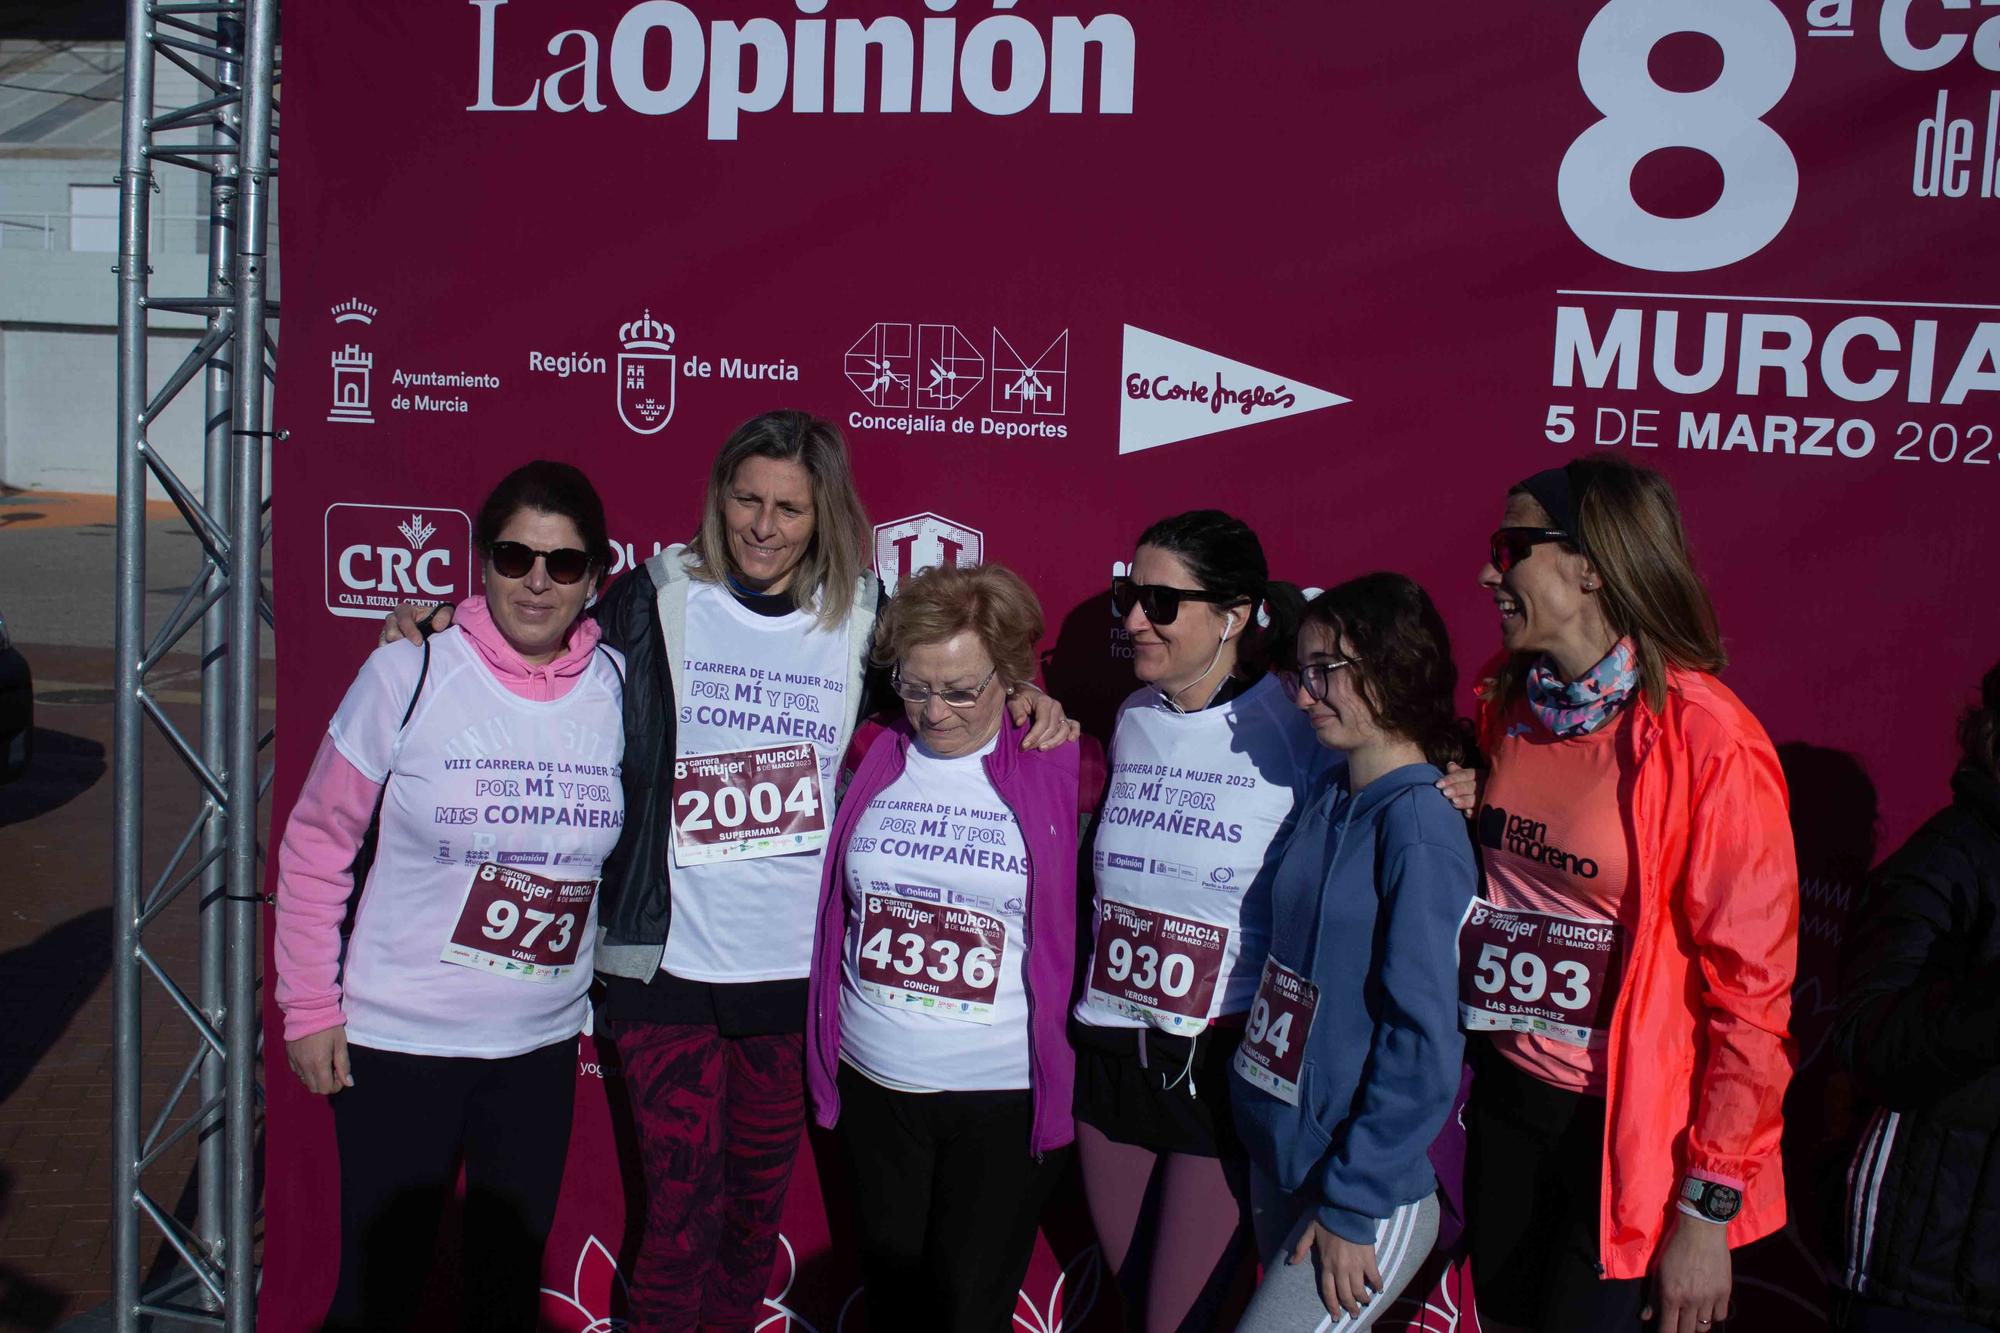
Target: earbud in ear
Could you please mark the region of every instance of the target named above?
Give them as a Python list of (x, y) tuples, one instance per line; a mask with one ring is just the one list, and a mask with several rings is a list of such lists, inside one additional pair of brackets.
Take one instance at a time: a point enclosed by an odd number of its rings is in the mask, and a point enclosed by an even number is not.
[(1234, 613), (1226, 613), (1225, 622), (1221, 636), (1225, 642), (1234, 624)]

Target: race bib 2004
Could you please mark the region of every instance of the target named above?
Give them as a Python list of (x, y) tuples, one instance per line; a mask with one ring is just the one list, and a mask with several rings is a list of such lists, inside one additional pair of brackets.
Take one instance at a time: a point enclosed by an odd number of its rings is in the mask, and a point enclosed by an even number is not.
[(829, 834), (817, 746), (803, 742), (676, 758), (673, 765), (672, 842), (674, 863), (681, 866), (811, 852), (825, 846)]

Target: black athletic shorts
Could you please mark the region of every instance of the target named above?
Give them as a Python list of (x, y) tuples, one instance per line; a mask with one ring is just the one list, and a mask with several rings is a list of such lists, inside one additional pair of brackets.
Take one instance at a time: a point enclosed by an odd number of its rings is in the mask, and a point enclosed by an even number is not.
[(1096, 1128), (1112, 1141), (1143, 1147), (1155, 1152), (1239, 1159), (1245, 1154), (1233, 1128), (1229, 1066), (1242, 1032), (1240, 1026), (1211, 1027), (1192, 1039), (1153, 1030), (1101, 1027), (1071, 1021), (1070, 1030), (1077, 1057), (1074, 1110), (1077, 1119)]

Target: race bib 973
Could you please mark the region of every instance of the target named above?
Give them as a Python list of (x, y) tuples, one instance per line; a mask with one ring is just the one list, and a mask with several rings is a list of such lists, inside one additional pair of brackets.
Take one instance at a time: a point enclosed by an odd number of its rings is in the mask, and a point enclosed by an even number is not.
[(556, 880), (526, 870), (487, 862), (473, 872), (463, 908), (440, 958), (443, 962), (491, 972), (516, 980), (552, 983), (574, 970), (599, 880)]

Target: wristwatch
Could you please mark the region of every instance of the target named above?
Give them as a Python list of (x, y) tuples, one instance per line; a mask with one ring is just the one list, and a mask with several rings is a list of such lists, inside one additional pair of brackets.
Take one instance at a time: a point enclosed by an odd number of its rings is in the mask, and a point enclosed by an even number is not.
[(1733, 1187), (1704, 1179), (1691, 1176), (1684, 1178), (1680, 1194), (1680, 1202), (1682, 1209), (1704, 1219), (1719, 1223), (1727, 1223), (1738, 1214), (1742, 1201), (1741, 1192)]

